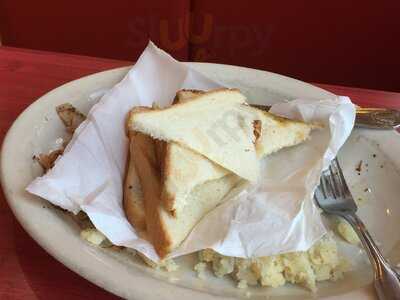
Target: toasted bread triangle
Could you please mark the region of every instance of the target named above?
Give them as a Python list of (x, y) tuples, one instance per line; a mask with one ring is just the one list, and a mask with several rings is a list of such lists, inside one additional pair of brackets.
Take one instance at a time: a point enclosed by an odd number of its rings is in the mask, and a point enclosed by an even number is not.
[[(175, 217), (179, 216), (185, 205), (189, 204), (187, 200), (190, 193), (194, 187), (208, 181), (218, 179), (230, 173), (228, 170), (214, 163), (206, 157), (174, 142), (169, 142), (166, 146), (163, 171), (163, 184), (161, 198), (167, 210), (171, 212)], [(182, 90), (177, 92), (173, 104), (186, 102), (203, 93), (202, 91), (194, 90)]]
[[(133, 164), (141, 187), (142, 193), (135, 194), (136, 198), (136, 202), (141, 199), (143, 204), (146, 226), (146, 235), (150, 240), (159, 256), (163, 258), (180, 245), (197, 223), (210, 211), (217, 206), (232, 189), (240, 182), (240, 178), (234, 174), (230, 174), (218, 179), (208, 181), (193, 188), (193, 189), (187, 197), (190, 204), (184, 207), (179, 217), (173, 217), (165, 208), (161, 201), (161, 163), (158, 159), (157, 141), (141, 133), (135, 132), (129, 135), (134, 155), (131, 164)], [(137, 221), (132, 213), (135, 209), (130, 209), (131, 202), (126, 201), (124, 206), (128, 220), (136, 227)]]
[(267, 112), (263, 112), (261, 119), (261, 135), (260, 142), (256, 144), (257, 152), (261, 158), (287, 147), (294, 146), (303, 142), (310, 137), (310, 134), (313, 129), (320, 128), (319, 125), (301, 122), (277, 116)]
[(154, 138), (170, 142), (175, 142), (205, 156), (212, 161), (243, 178), (253, 182), (257, 181), (259, 174), (259, 161), (256, 154), (254, 129), (253, 124), (255, 116), (253, 110), (249, 110), (246, 104), (246, 98), (236, 89), (219, 89), (199, 95), (194, 100), (183, 103), (179, 103), (163, 110), (154, 110), (146, 112), (140, 112), (132, 111), (129, 120), (129, 128), (149, 135)]

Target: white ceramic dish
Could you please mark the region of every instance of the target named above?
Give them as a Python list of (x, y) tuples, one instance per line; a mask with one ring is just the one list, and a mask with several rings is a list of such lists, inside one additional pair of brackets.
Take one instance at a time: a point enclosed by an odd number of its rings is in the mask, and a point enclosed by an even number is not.
[[(109, 88), (122, 79), (129, 68), (120, 68), (96, 74), (68, 83), (46, 94), (26, 109), (15, 122), (4, 140), (1, 156), (1, 179), (3, 189), (10, 206), (18, 220), (29, 234), (47, 251), (70, 269), (103, 288), (124, 298), (149, 300), (154, 299), (176, 300), (183, 299), (201, 300), (214, 299), (227, 299), (248, 297), (249, 293), (235, 288), (233, 281), (228, 278), (218, 279), (211, 276), (205, 281), (198, 280), (191, 269), (194, 263), (193, 256), (184, 257), (178, 260), (182, 266), (179, 271), (168, 274), (148, 268), (138, 258), (122, 253), (90, 246), (80, 238), (78, 226), (69, 215), (54, 208), (45, 201), (25, 192), (26, 185), (41, 173), (40, 167), (32, 160), (33, 154), (45, 152), (54, 147), (56, 139), (63, 135), (64, 129), (55, 112), (54, 107), (68, 101), (85, 113), (93, 104), (88, 101), (88, 95), (101, 88)], [(341, 157), (347, 178), (355, 197), (363, 199), (360, 209), (360, 214), (372, 233), (382, 245), (384, 252), (397, 264), (400, 260), (400, 234), (397, 234), (400, 223), (400, 202), (397, 197), (400, 193), (400, 159), (397, 154), (400, 150), (400, 140), (395, 132), (385, 131), (356, 130), (341, 151)], [(245, 68), (223, 65), (190, 63), (191, 66), (213, 78), (239, 88), (251, 99), (262, 99), (267, 97), (275, 99), (289, 99), (303, 97), (318, 99), (333, 96), (329, 92), (296, 80), (271, 73)], [(333, 299), (362, 299), (374, 297), (370, 284), (371, 280), (371, 273), (363, 256), (351, 252), (356, 263), (354, 270), (346, 275), (346, 279), (335, 283), (320, 283), (317, 296)], [(269, 296), (275, 299), (299, 299), (312, 298), (316, 296), (301, 288), (288, 285), (277, 289), (265, 288), (253, 288), (249, 290), (251, 299), (265, 299)], [(354, 170), (359, 160), (363, 160), (364, 168), (360, 175)], [(364, 190), (370, 188), (371, 192)]]

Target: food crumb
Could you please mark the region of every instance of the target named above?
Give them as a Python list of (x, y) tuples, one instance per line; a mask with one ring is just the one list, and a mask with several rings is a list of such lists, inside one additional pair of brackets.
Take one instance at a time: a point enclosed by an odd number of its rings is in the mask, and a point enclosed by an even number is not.
[(163, 266), (167, 272), (171, 272), (176, 271), (179, 269), (179, 265), (175, 263), (175, 261), (171, 259), (167, 259), (164, 263), (164, 266)]
[[(355, 200), (356, 204), (360, 206), (361, 205), (365, 203), (368, 198), (359, 197), (357, 198), (355, 198)], [(368, 197), (368, 195), (366, 196)]]
[(196, 264), (194, 268), (194, 269), (197, 273), (197, 277), (203, 280), (206, 279), (206, 274), (207, 264), (203, 262), (199, 262), (201, 263)]
[[(121, 246), (112, 245), (106, 248), (109, 248), (115, 251), (121, 251), (125, 249), (125, 247)], [(133, 256), (137, 255), (136, 254), (136, 252), (128, 252)], [(136, 250), (130, 249), (134, 251)]]
[(343, 239), (351, 244), (355, 245), (359, 244), (360, 241), (357, 235), (352, 227), (346, 221), (342, 220), (340, 220), (337, 225), (337, 228), (336, 228), (338, 232)]
[(136, 252), (141, 259), (149, 266), (157, 270), (164, 270), (168, 272), (173, 272), (178, 270), (179, 269), (179, 265), (172, 259), (165, 259), (158, 262), (155, 262), (151, 260), (141, 253), (140, 252)]
[(244, 289), (248, 288), (248, 285), (246, 280), (240, 280), (238, 283), (237, 287), (240, 289)]
[(355, 170), (359, 173), (362, 171), (362, 162), (364, 161), (360, 160)]
[(370, 188), (366, 188), (365, 187), (364, 192), (369, 192), (370, 194), (371, 190)]
[(135, 257), (137, 255), (137, 251), (131, 248), (124, 248), (120, 250), (123, 250), (127, 253), (133, 257)]
[(179, 281), (179, 278), (174, 276), (175, 277), (172, 276), (168, 276), (168, 281), (172, 283), (175, 283)]
[(98, 246), (106, 240), (106, 238), (101, 232), (96, 229), (92, 228), (87, 228), (83, 230), (82, 230), (80, 234), (81, 238), (94, 245)]

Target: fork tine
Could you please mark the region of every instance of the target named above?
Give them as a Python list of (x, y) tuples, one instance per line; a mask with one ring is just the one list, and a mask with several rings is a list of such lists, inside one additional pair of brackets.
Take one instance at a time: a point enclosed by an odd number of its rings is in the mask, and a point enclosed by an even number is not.
[(346, 212), (351, 213), (355, 213), (357, 209), (357, 206), (351, 194), (347, 185), (341, 168), (337, 159), (331, 161), (331, 165), (328, 170), (325, 170), (322, 174), (320, 180), (320, 184), (319, 188), (315, 191), (314, 198), (317, 203), (323, 211), (328, 213), (342, 215)]
[(334, 196), (330, 187), (330, 183), (327, 177), (329, 177), (325, 174), (322, 174), (320, 180), (320, 184), (321, 190), (325, 198), (330, 198)]
[(320, 188), (322, 195), (326, 198), (340, 198), (345, 196), (348, 189), (347, 185), (344, 179), (344, 177), (339, 164), (337, 158), (334, 158), (331, 163), (328, 169), (322, 173), (320, 180)]
[(325, 192), (325, 186), (324, 188), (323, 178), (321, 178), (325, 175), (321, 174), (320, 181), (319, 189), (323, 197), (326, 198), (327, 196)]
[(347, 195), (351, 195), (351, 193), (347, 183), (345, 179), (340, 165), (338, 161), (337, 160), (337, 164), (339, 171), (340, 176), (343, 182), (343, 185), (345, 192)]
[(343, 172), (340, 165), (338, 160), (336, 156), (332, 161), (331, 166), (336, 172), (335, 178), (336, 177), (339, 181), (339, 185), (343, 194), (343, 196), (351, 194), (349, 190), (348, 186), (344, 177)]
[(314, 198), (317, 202), (319, 206), (320, 205), (320, 201), (324, 199), (325, 199), (325, 195), (324, 195), (320, 186), (316, 188), (314, 194)]
[(330, 175), (329, 177), (330, 181), (332, 190), (333, 189), (335, 197), (341, 197), (343, 196), (341, 181), (338, 175), (338, 172), (336, 168), (331, 164), (329, 167)]

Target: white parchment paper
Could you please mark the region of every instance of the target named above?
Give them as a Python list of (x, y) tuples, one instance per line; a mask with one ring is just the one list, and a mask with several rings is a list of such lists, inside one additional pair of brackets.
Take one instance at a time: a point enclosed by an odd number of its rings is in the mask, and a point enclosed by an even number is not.
[[(313, 203), (312, 196), (321, 172), (336, 154), (351, 132), (355, 116), (355, 108), (348, 97), (337, 97), (318, 101), (302, 99), (274, 104), (270, 112), (291, 118), (326, 124), (325, 129), (314, 131), (310, 140), (298, 146), (280, 151), (264, 160), (262, 164), (262, 181), (235, 195), (204, 217), (180, 247), (169, 257), (174, 257), (210, 247), (223, 255), (245, 257), (266, 256), (285, 252), (306, 250), (326, 232), (318, 210)], [(90, 111), (87, 119), (76, 131), (71, 141), (52, 169), (45, 175), (37, 178), (27, 187), (28, 191), (74, 213), (84, 210), (96, 227), (114, 244), (136, 249), (155, 261), (159, 259), (150, 243), (140, 238), (125, 217), (122, 207), (123, 183), (128, 143), (124, 129), (124, 123), (127, 112), (135, 105), (150, 106), (155, 102), (162, 107), (170, 105), (177, 91), (183, 88), (207, 90), (223, 86), (174, 59), (150, 42), (137, 62), (122, 81), (106, 92)]]

